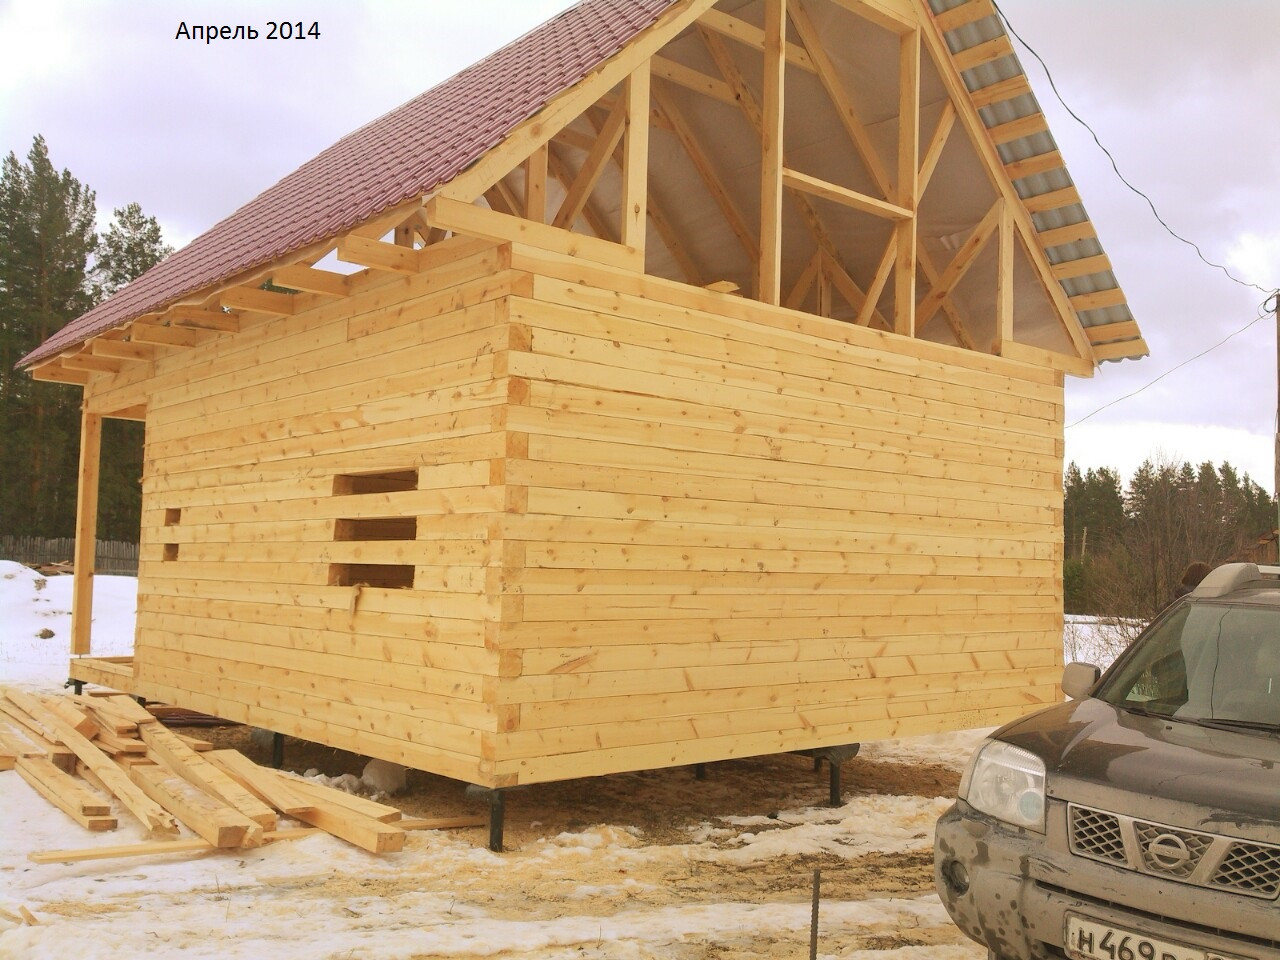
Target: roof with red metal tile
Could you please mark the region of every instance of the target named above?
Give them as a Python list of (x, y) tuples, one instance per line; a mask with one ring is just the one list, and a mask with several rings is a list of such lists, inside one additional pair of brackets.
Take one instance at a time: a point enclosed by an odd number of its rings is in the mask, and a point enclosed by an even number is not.
[(662, 14), (675, 0), (586, 0), (433, 88), (349, 134), (96, 307), (70, 323), (19, 362), (28, 366), (103, 332), (321, 240), (337, 236), (401, 202), (430, 192), (471, 166), (526, 119), (616, 53)]

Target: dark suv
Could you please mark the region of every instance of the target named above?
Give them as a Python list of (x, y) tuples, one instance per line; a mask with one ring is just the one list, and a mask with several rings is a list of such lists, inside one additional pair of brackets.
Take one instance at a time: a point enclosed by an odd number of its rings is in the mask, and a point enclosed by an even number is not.
[(1213, 571), (1192, 594), (1169, 607), (1100, 678), (1096, 666), (1068, 664), (1061, 687), (1073, 700), (1005, 725), (978, 748), (963, 778), (957, 802), (937, 823), (935, 850), (936, 888), (953, 919), (967, 935), (987, 947), (992, 958), (1073, 958), (1087, 960), (1280, 960), (1280, 569), (1230, 563)]

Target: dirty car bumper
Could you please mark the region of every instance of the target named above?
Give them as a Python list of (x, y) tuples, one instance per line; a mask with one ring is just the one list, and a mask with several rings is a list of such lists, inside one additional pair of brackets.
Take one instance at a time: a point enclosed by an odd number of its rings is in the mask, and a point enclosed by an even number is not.
[(1003, 958), (1063, 958), (1066, 922), (1068, 913), (1150, 938), (1236, 958), (1280, 960), (1280, 903), (1154, 879), (1136, 872), (1074, 856), (1067, 852), (1065, 803), (1050, 803), (1045, 836), (997, 821), (958, 801), (938, 822), (935, 843), (935, 880), (938, 892), (951, 917), (966, 934)]

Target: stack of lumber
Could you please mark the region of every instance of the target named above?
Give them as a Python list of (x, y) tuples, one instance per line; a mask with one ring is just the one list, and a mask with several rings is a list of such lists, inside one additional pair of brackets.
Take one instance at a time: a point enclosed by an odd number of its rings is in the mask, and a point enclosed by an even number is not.
[[(145, 827), (149, 843), (30, 855), (37, 863), (220, 848), (247, 848), (324, 831), (376, 854), (402, 850), (406, 830), (480, 825), (476, 818), (406, 821), (398, 809), (258, 765), (235, 750), (219, 750), (165, 728), (153, 714), (125, 695), (45, 697), (11, 688), (0, 688), (0, 770), (15, 770), (35, 790), (85, 828), (95, 831), (114, 830), (118, 823), (113, 801)], [(311, 825), (311, 829), (277, 829), (277, 814)], [(180, 839), (180, 826), (185, 826), (200, 839)]]

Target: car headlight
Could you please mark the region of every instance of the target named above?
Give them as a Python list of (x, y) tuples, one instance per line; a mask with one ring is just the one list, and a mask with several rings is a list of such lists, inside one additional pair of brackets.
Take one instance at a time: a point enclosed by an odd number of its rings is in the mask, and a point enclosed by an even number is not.
[(1006, 822), (1043, 832), (1045, 819), (1045, 765), (1040, 758), (1028, 751), (1000, 741), (987, 741), (975, 753), (961, 782), (959, 795), (977, 810)]

